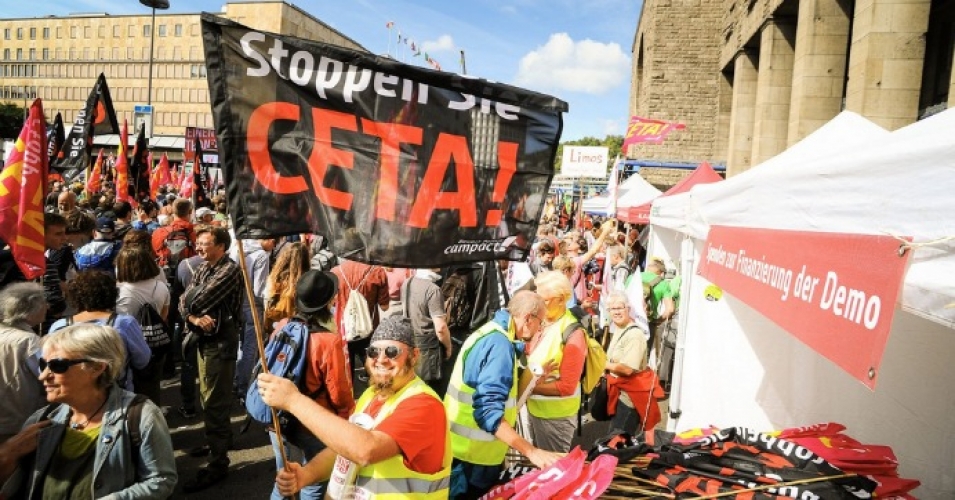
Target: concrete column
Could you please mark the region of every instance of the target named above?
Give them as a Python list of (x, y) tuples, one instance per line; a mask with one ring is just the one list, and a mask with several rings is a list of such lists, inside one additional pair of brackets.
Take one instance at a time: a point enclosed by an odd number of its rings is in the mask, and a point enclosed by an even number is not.
[(725, 165), (729, 154), (729, 140), (733, 98), (732, 79), (733, 75), (726, 72), (720, 72), (718, 79), (718, 103), (715, 144), (713, 150), (715, 154), (714, 159), (722, 161)]
[(762, 30), (761, 35), (752, 150), (752, 165), (758, 165), (786, 149), (788, 138), (788, 127), (793, 76), (795, 34), (796, 28), (794, 20), (771, 19), (767, 21)]
[(849, 79), (846, 95), (846, 109), (857, 112), (885, 128), (894, 130), (917, 120), (925, 51), (925, 34), (927, 30), (931, 0), (858, 0), (856, 4), (849, 63)]
[(850, 23), (849, 0), (800, 0), (796, 33), (790, 113), (787, 144), (791, 146), (802, 139), (837, 115), (841, 111), (844, 86)]
[(948, 107), (950, 108), (955, 107), (955, 54), (953, 54), (952, 69), (952, 73), (950, 79), (950, 84), (948, 96)]
[(743, 172), (752, 166), (752, 149), (758, 74), (757, 67), (758, 56), (754, 50), (744, 49), (735, 57), (732, 90), (733, 94), (727, 164), (727, 175), (731, 176)]

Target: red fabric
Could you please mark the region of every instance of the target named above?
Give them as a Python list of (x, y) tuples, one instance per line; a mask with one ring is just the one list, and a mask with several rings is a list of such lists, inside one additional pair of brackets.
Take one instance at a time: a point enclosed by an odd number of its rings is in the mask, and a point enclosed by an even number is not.
[[(661, 414), (658, 403), (658, 399), (664, 397), (665, 393), (659, 382), (659, 378), (653, 370), (648, 368), (628, 377), (607, 377), (608, 385), (608, 409), (612, 414), (615, 410), (621, 390), (625, 391), (633, 403), (635, 408), (645, 422), (644, 429), (653, 429), (661, 420)], [(649, 404), (647, 415), (642, 414)]]
[[(390, 304), (387, 275), (382, 267), (348, 260), (344, 260), (331, 271), (339, 278), (339, 290), (337, 295), (336, 324), (342, 332), (342, 315), (351, 292), (349, 287), (349, 283), (359, 291), (365, 298), (368, 304), (373, 325), (377, 327), (380, 320), (378, 306), (386, 307)], [(362, 278), (367, 275), (362, 284)]]
[(569, 396), (575, 393), (580, 382), (586, 360), (587, 346), (584, 336), (583, 330), (579, 329), (570, 335), (563, 349), (563, 355), (559, 369), (559, 379), (555, 384), (561, 396)]
[(317, 394), (315, 401), (320, 405), (346, 419), (354, 412), (355, 403), (341, 339), (337, 332), (314, 332), (310, 334), (308, 345), (308, 357), (309, 369), (306, 373), (305, 386), (308, 394)]
[(193, 247), (184, 249), (179, 256), (183, 259), (196, 255), (195, 247), (196, 237), (193, 223), (176, 218), (168, 225), (161, 227), (155, 230), (152, 235), (152, 246), (158, 258), (158, 262), (160, 266), (165, 265), (169, 255), (169, 251), (165, 246), (165, 240), (172, 231), (184, 230), (189, 234)]
[[(395, 409), (393, 413), (376, 426), (375, 430), (385, 433), (396, 441), (404, 457), (404, 465), (412, 471), (425, 474), (435, 474), (441, 470), (446, 446), (450, 446), (445, 433), (435, 431), (441, 429), (447, 429), (448, 425), (444, 407), (441, 401), (427, 394), (419, 394), (402, 401)], [(384, 402), (375, 398), (363, 412), (375, 418)]]

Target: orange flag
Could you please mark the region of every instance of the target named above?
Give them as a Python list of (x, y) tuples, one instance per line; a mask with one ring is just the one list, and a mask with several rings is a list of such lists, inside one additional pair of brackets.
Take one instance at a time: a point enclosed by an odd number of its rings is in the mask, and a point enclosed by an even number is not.
[(97, 159), (90, 173), (90, 177), (87, 180), (87, 193), (93, 194), (99, 192), (101, 188), (101, 180), (103, 168), (103, 150), (100, 149)]
[(28, 118), (11, 153), (7, 163), (0, 174), (0, 236), (10, 247), (15, 260), (27, 279), (35, 279), (42, 276), (46, 269), (45, 255), (44, 202), (49, 159), (48, 155), (45, 122), (41, 100), (37, 98), (31, 106)]
[(120, 202), (123, 201), (132, 202), (129, 193), (129, 167), (127, 155), (128, 143), (128, 130), (125, 118), (123, 125), (120, 131), (120, 139), (115, 166), (116, 174), (115, 186), (116, 192), (116, 201)]

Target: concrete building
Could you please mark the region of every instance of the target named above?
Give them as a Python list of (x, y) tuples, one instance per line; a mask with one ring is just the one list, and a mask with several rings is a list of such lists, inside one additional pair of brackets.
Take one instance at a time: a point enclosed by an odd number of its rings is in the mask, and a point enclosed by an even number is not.
[[(0, 102), (11, 102), (21, 106), (35, 98), (42, 98), (49, 122), (59, 110), (68, 126), (83, 107), (99, 73), (105, 73), (119, 121), (128, 119), (132, 128), (134, 105), (147, 103), (151, 35), (153, 29), (150, 9), (143, 7), (142, 15), (79, 14), (62, 17), (43, 17), (0, 20)], [(153, 137), (184, 136), (186, 126), (213, 128), (201, 33), (199, 13), (173, 14), (156, 11), (152, 77)], [(325, 42), (364, 51), (361, 45), (297, 7), (280, 0), (226, 3), (218, 15), (257, 29)]]
[(955, 63), (955, 0), (746, 0), (682, 2), (647, 0), (636, 33), (633, 50), (634, 83), (631, 99), (631, 113), (650, 118), (676, 120), (687, 124), (686, 132), (673, 134), (664, 145), (647, 145), (631, 148), (628, 157), (696, 163), (703, 160), (726, 164), (728, 176), (739, 173), (787, 149), (844, 110), (853, 111), (892, 131), (955, 104)]

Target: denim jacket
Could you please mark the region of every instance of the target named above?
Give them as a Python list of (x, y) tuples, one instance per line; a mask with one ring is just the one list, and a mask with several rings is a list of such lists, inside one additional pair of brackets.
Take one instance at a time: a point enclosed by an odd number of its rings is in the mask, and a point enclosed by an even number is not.
[[(149, 400), (144, 403), (140, 423), (142, 442), (139, 448), (132, 451), (126, 425), (126, 414), (135, 394), (118, 388), (114, 385), (110, 388), (107, 402), (96, 447), (93, 467), (92, 498), (125, 499), (164, 499), (172, 494), (178, 478), (171, 438), (166, 422), (159, 408)], [(36, 452), (22, 460), (20, 473), (30, 477), (20, 477), (25, 481), (11, 498), (39, 498), (42, 494), (43, 479), (48, 474), (47, 470), (64, 436), (69, 418), (69, 407), (64, 404), (53, 410), (49, 417), (53, 424), (41, 430)], [(23, 426), (27, 426), (39, 420), (45, 408), (33, 414)]]

